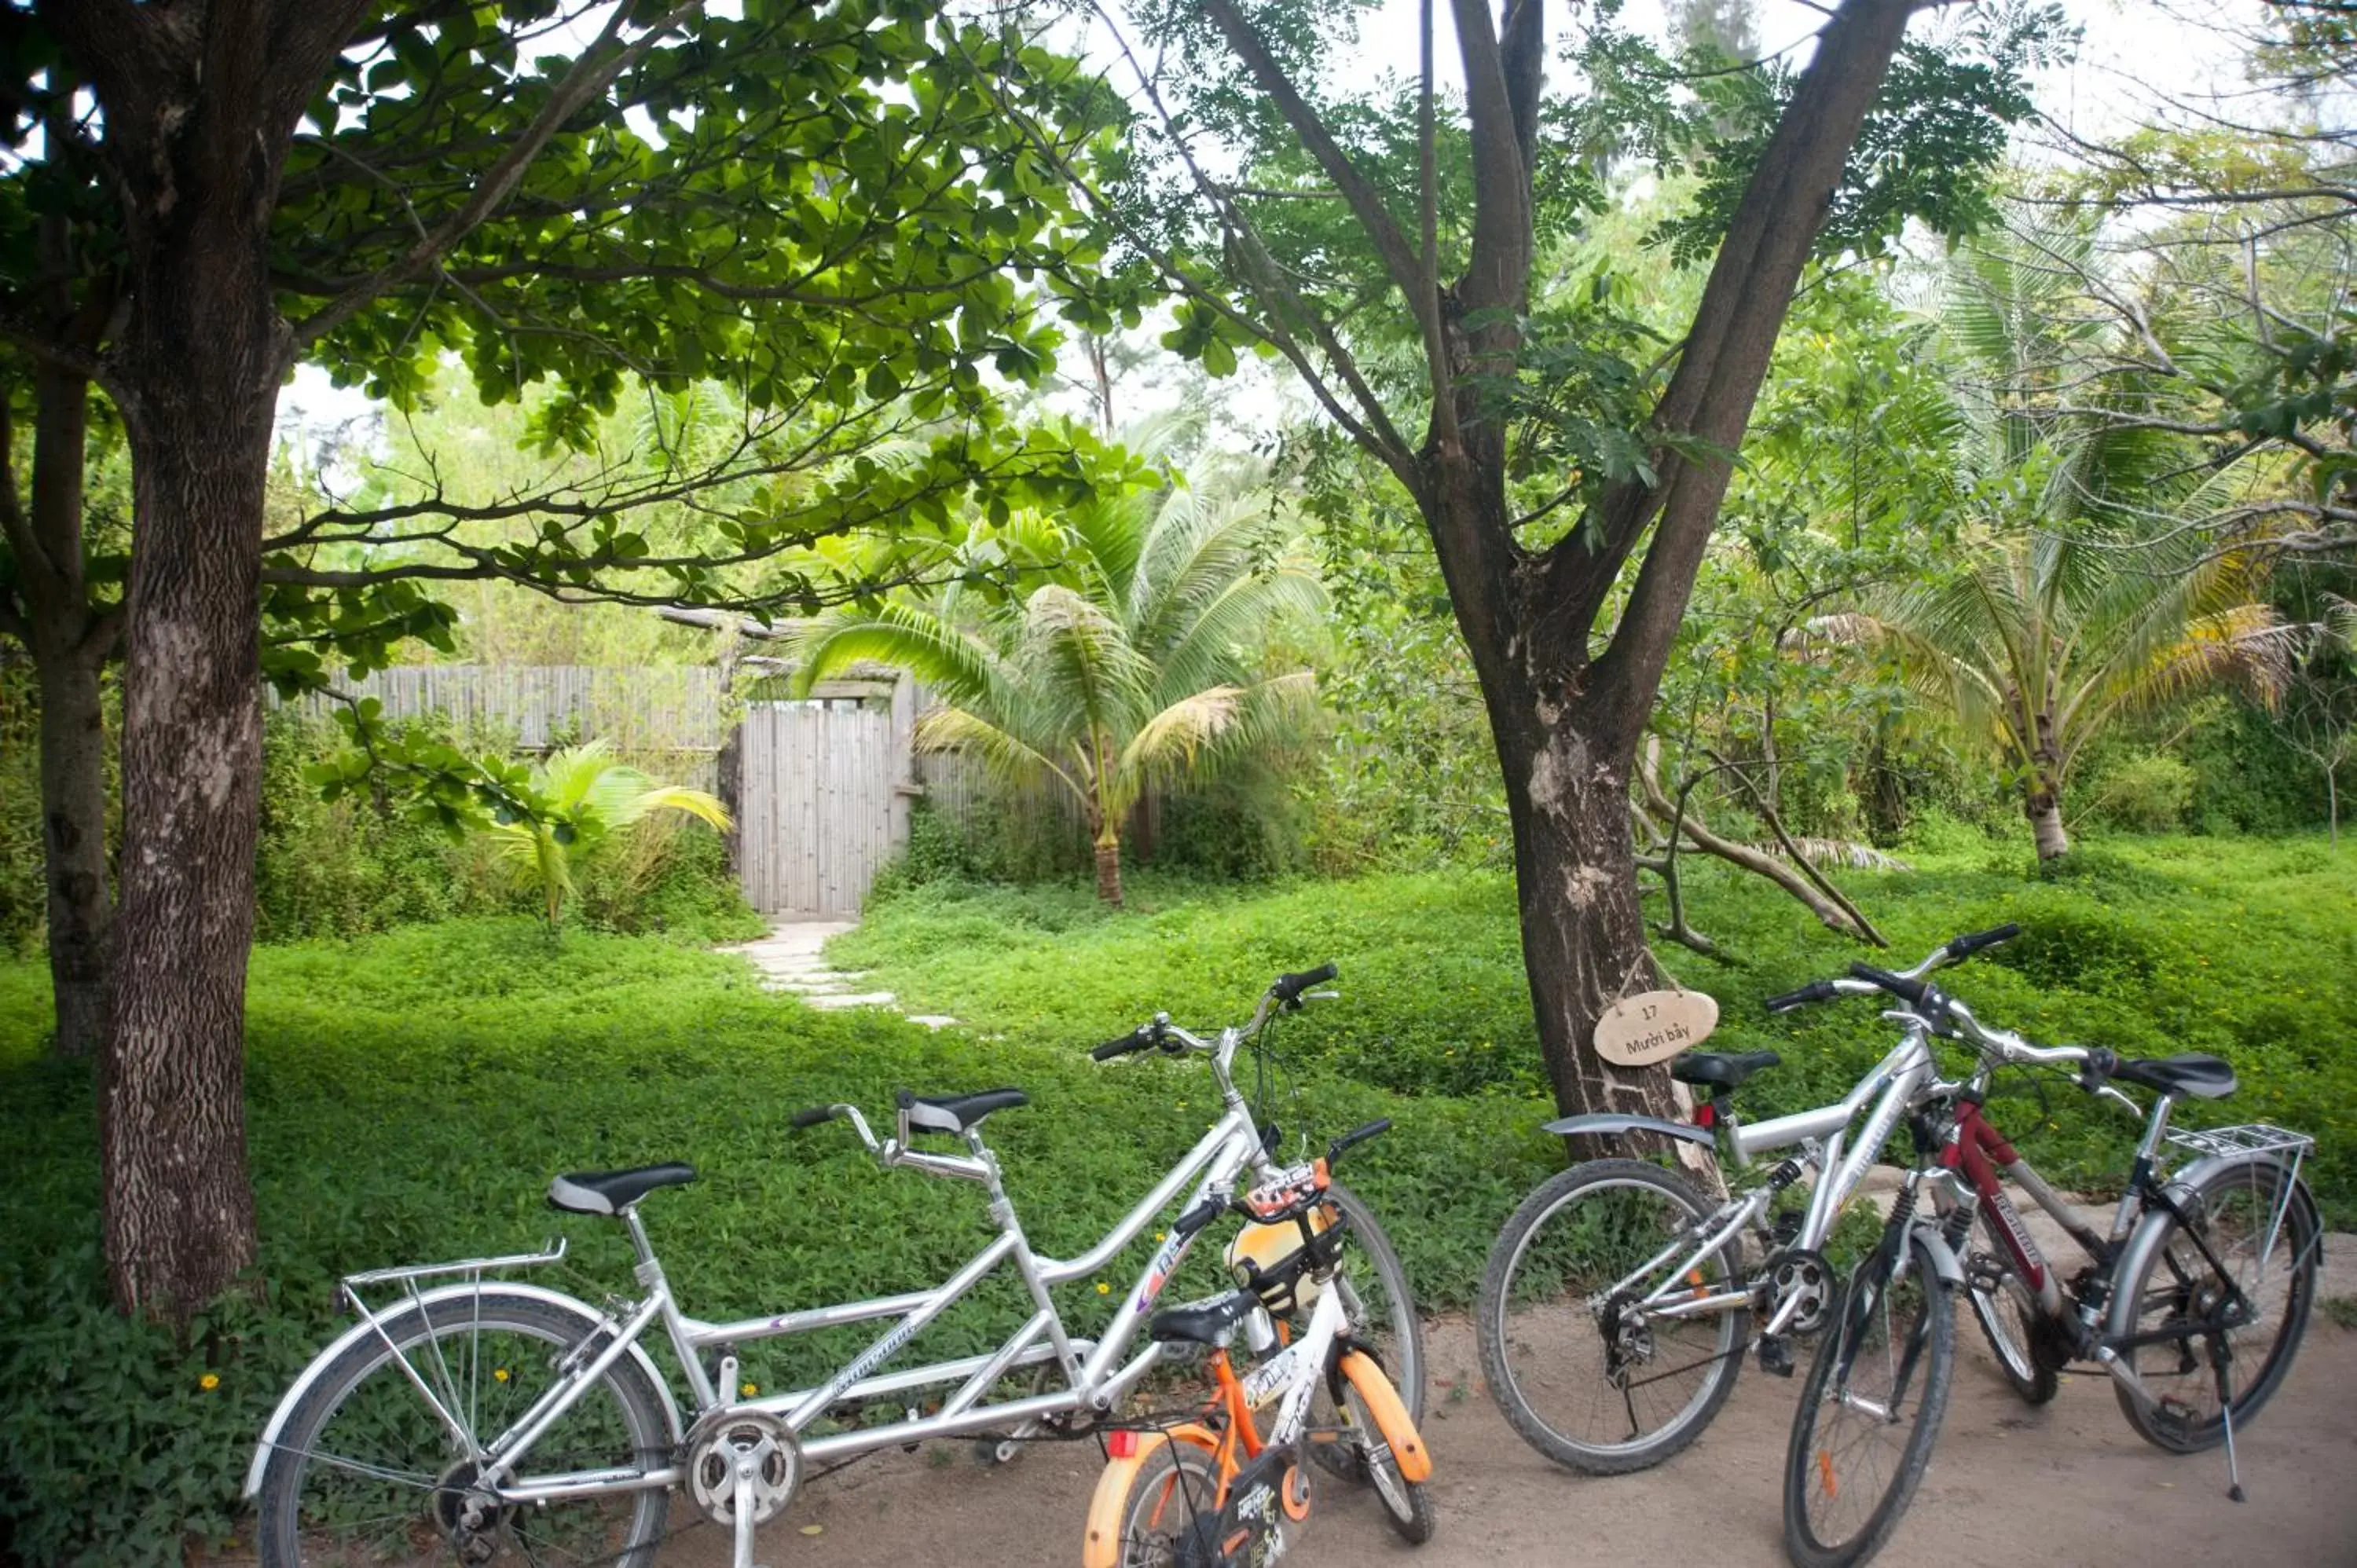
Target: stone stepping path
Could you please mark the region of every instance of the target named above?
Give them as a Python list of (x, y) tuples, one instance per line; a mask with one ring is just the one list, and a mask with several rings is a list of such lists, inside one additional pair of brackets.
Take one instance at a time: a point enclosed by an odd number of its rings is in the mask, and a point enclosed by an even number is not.
[[(759, 986), (765, 991), (795, 994), (814, 1008), (830, 1011), (858, 1007), (878, 1007), (899, 1012), (894, 994), (888, 991), (856, 988), (856, 983), (867, 978), (867, 972), (835, 970), (822, 955), (826, 940), (853, 929), (856, 922), (819, 918), (777, 920), (767, 936), (750, 942), (720, 947), (715, 950), (744, 956), (760, 972)], [(955, 1018), (940, 1015), (909, 1015), (910, 1020), (934, 1029), (956, 1023)]]

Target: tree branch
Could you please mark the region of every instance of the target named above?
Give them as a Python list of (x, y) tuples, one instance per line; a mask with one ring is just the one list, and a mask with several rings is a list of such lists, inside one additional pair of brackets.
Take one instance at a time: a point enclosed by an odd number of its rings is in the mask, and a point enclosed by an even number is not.
[(576, 58), (530, 126), (513, 141), (505, 156), (478, 182), (473, 193), (456, 213), (412, 246), (403, 257), (356, 284), (293, 328), (289, 356), (350, 319), (388, 290), (416, 280), (436, 270), (441, 259), (506, 202), (530, 166), (565, 124), (625, 70), (642, 58), (673, 26), (700, 7), (692, 0), (673, 8), (629, 44), (616, 46), (630, 6), (616, 4), (598, 37)]

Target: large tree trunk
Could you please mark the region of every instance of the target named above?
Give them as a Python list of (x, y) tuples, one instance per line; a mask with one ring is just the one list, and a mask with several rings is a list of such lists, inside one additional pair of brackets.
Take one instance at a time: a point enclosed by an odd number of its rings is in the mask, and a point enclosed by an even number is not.
[(1566, 715), (1552, 725), (1501, 729), (1499, 746), (1513, 835), (1523, 953), (1545, 1067), (1557, 1105), (1568, 1111), (1616, 1111), (1668, 1117), (1680, 1115), (1667, 1072), (1659, 1067), (1630, 1070), (1604, 1062), (1591, 1047), (1595, 1025), (1619, 996), (1653, 988), (1659, 978), (1646, 941), (1631, 832), (1628, 791), (1631, 753), (1617, 737), (1584, 734), (1574, 715)]
[(124, 838), (121, 909), (115, 929), (115, 1026), (102, 1081), (102, 1120), (106, 1250), (115, 1297), (123, 1309), (188, 1313), (230, 1284), (254, 1258), (254, 1222), (245, 1157), (242, 1095), (243, 987), (252, 933), (261, 745), (259, 572), (265, 483), (285, 332), (269, 287), (263, 228), (270, 206), (245, 188), (168, 196), (147, 212), (150, 263), (135, 275), (136, 308), (120, 361), (135, 476), (135, 544), (123, 748)]

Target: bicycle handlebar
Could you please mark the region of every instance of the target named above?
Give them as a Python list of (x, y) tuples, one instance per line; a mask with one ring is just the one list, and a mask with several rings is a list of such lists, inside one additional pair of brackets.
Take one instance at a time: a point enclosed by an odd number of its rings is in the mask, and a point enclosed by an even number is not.
[(1986, 948), (2005, 942), (2020, 934), (2020, 927), (2016, 922), (2007, 922), (2002, 926), (1975, 934), (1954, 938), (1943, 948), (1949, 961), (1959, 961)]
[(1280, 974), (1269, 989), (1269, 993), (1282, 1004), (1297, 1008), (1300, 993), (1312, 986), (1336, 978), (1339, 972), (1337, 964), (1330, 961), (1312, 970), (1293, 973)]
[(1140, 1026), (1127, 1034), (1092, 1047), (1089, 1053), (1092, 1060), (1103, 1062), (1124, 1055), (1152, 1048), (1157, 1043), (1155, 1026), (1150, 1023)]
[(805, 1129), (834, 1119), (842, 1113), (843, 1106), (831, 1104), (808, 1108), (793, 1114), (789, 1124), (794, 1130)]

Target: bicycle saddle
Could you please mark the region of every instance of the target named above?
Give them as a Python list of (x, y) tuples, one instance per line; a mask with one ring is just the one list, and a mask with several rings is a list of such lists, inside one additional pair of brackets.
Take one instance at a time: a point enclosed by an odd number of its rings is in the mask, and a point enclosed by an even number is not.
[(1222, 1296), (1167, 1308), (1154, 1314), (1147, 1326), (1148, 1337), (1156, 1341), (1185, 1340), (1210, 1346), (1218, 1344), (1221, 1337), (1248, 1316), (1258, 1301), (1249, 1291), (1235, 1291)]
[(959, 1096), (928, 1097), (902, 1091), (901, 1105), (908, 1112), (909, 1125), (914, 1130), (944, 1133), (963, 1133), (982, 1122), (993, 1111), (1028, 1104), (1027, 1093), (1015, 1088), (1005, 1088)]
[(597, 1171), (565, 1174), (552, 1180), (547, 1199), (551, 1207), (576, 1213), (615, 1215), (658, 1187), (689, 1183), (695, 1179), (695, 1168), (684, 1163), (668, 1163), (616, 1171)]
[(1673, 1058), (1668, 1070), (1674, 1079), (1690, 1084), (1713, 1086), (1731, 1090), (1758, 1071), (1781, 1064), (1781, 1056), (1772, 1049), (1737, 1054), (1690, 1052)]
[(2120, 1058), (2110, 1076), (2169, 1094), (2216, 1100), (2232, 1094), (2237, 1087), (2237, 1077), (2229, 1063), (2206, 1054), (2184, 1054), (2160, 1058)]

